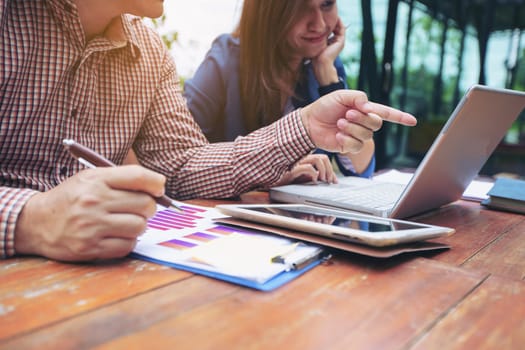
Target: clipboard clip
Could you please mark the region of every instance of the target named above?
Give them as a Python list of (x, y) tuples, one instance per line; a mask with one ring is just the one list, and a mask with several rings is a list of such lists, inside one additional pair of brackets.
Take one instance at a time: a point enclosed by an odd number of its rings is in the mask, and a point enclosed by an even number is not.
[(287, 253), (286, 255), (280, 255), (272, 258), (272, 262), (277, 263), (282, 263), (287, 266), (286, 270), (289, 271), (296, 270), (300, 270), (317, 260), (322, 260), (324, 262), (331, 258), (331, 254), (327, 254), (322, 248), (318, 247), (309, 254), (306, 255), (302, 254), (297, 254), (294, 252)]

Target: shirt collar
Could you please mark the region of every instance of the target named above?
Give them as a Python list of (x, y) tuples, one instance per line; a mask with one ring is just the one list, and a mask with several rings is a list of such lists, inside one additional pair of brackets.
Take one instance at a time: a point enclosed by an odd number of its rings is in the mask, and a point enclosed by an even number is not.
[[(129, 54), (135, 59), (140, 58), (140, 47), (135, 28), (136, 23), (142, 20), (138, 17), (124, 14), (117, 20), (112, 21), (106, 31), (106, 39), (120, 47), (126, 46), (129, 51)], [(65, 19), (69, 19), (69, 23), (77, 22), (80, 23), (78, 13), (75, 2), (72, 0), (47, 0), (49, 7), (55, 18)], [(74, 28), (74, 25), (66, 27)]]
[(58, 16), (59, 15), (65, 16), (63, 15), (70, 15), (74, 14), (74, 15), (78, 16), (78, 14), (76, 10), (76, 6), (73, 0), (47, 0), (47, 2), (50, 6), (51, 10)]
[(142, 21), (139, 17), (134, 16), (130, 15), (122, 15), (121, 20), (123, 31), (122, 33), (127, 41), (129, 50), (132, 57), (136, 59), (140, 58), (140, 47), (138, 37), (135, 26)]
[(111, 43), (116, 47), (122, 48), (128, 51), (128, 52), (133, 59), (138, 59), (140, 56), (140, 47), (138, 37), (135, 26), (136, 26), (137, 22), (141, 22), (140, 17), (124, 14), (119, 17), (114, 19), (105, 30), (103, 38)]

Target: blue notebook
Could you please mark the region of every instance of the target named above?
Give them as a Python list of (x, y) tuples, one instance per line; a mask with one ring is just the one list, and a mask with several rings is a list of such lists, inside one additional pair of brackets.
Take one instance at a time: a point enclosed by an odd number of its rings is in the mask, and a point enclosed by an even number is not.
[(525, 213), (525, 180), (514, 179), (510, 178), (497, 178), (493, 186), (488, 193), (489, 197), (481, 203), (492, 209), (498, 209), (520, 213)]

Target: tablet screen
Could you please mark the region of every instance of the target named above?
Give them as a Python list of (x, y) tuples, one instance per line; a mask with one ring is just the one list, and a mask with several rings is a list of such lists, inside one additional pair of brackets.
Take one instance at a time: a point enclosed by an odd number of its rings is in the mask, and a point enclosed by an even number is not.
[(244, 210), (251, 210), (263, 213), (276, 215), (330, 225), (346, 228), (351, 228), (371, 232), (386, 232), (412, 229), (421, 227), (420, 225), (402, 222), (392, 222), (387, 220), (383, 221), (377, 219), (369, 220), (363, 217), (336, 213), (318, 208), (314, 210), (310, 210), (306, 207), (257, 207), (245, 207)]

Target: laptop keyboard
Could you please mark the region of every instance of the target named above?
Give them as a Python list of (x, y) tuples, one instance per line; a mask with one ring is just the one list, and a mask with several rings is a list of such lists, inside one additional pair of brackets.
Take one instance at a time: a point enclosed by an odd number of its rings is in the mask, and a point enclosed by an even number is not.
[(405, 187), (405, 185), (394, 183), (380, 183), (378, 182), (373, 185), (364, 187), (358, 187), (354, 188), (350, 187), (342, 187), (330, 189), (330, 186), (324, 187), (324, 191), (319, 191), (318, 196), (321, 199), (345, 203), (363, 207), (376, 208), (387, 208), (392, 207), (400, 196)]

